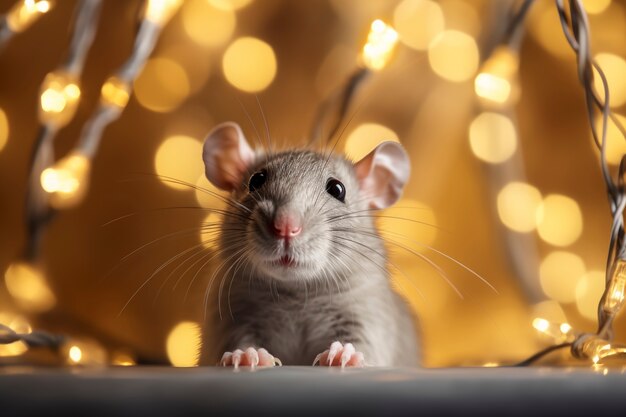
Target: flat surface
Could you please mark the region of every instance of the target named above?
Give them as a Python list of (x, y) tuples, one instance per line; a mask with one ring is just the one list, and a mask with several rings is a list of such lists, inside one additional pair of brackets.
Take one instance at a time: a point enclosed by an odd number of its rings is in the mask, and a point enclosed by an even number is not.
[(397, 369), (376, 368), (344, 370), (323, 368), (293, 367), (234, 372), (225, 368), (193, 368), (189, 369), (158, 367), (92, 369), (52, 369), (0, 367), (0, 415), (106, 415), (149, 416), (194, 414), (207, 416), (220, 415), (294, 415), (352, 416), (381, 415), (395, 417), (405, 415), (567, 415), (599, 416), (603, 411), (621, 415), (626, 409), (626, 374), (623, 370), (597, 371), (586, 369), (516, 368)]

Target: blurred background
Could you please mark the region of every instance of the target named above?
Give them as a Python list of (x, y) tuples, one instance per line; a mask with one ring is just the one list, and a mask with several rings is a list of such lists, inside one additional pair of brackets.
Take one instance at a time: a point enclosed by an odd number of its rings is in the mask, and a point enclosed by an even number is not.
[[(72, 335), (78, 342), (69, 358), (76, 362), (103, 349), (115, 364), (152, 363), (194, 364), (202, 313), (203, 283), (211, 269), (194, 279), (198, 266), (180, 256), (154, 275), (159, 266), (202, 241), (201, 227), (218, 201), (187, 186), (160, 181), (159, 174), (207, 188), (200, 154), (204, 135), (219, 122), (237, 121), (251, 140), (267, 121), (273, 140), (285, 147), (306, 144), (319, 104), (341, 89), (356, 67), (372, 21), (380, 18), (398, 31), (399, 43), (384, 67), (361, 82), (348, 113), (352, 117), (337, 147), (358, 160), (382, 140), (399, 140), (410, 154), (414, 170), (403, 199), (386, 215), (417, 220), (381, 219), (381, 228), (389, 231), (395, 286), (408, 297), (421, 322), (426, 367), (494, 364), (519, 360), (553, 341), (541, 338), (531, 325), (538, 316), (558, 323), (567, 322), (579, 331), (595, 331), (597, 304), (603, 289), (610, 220), (607, 199), (575, 69), (575, 56), (564, 39), (553, 0), (537, 0), (530, 10), (519, 54), (519, 76), (510, 78), (515, 100), (496, 106), (485, 105), (476, 77), (504, 34), (512, 1), (416, 0), (361, 1), (357, 0), (186, 0), (162, 32), (155, 49), (133, 86), (133, 93), (121, 117), (105, 130), (100, 148), (93, 159), (88, 193), (81, 204), (58, 213), (44, 235), (39, 263), (43, 277), (23, 280), (21, 287), (0, 284), (0, 322)], [(39, 127), (38, 115), (40, 83), (65, 58), (77, 1), (60, 1), (27, 30), (14, 36), (0, 53), (0, 270), (5, 271), (20, 255), (26, 239), (24, 211), (31, 154)], [(74, 119), (58, 133), (54, 145), (57, 159), (72, 151), (83, 125), (98, 104), (102, 83), (130, 56), (142, 1), (106, 1), (80, 83), (80, 102)], [(608, 76), (613, 108), (620, 118), (626, 115), (626, 2), (619, 0), (585, 0), (592, 31), (593, 54)], [(609, 126), (608, 160), (617, 164), (626, 148), (615, 127)], [(16, 344), (0, 347), (0, 356), (17, 357), (24, 349)], [(616, 340), (625, 340), (626, 322), (616, 322)], [(0, 0), (0, 13), (5, 13), (17, 2)], [(416, 254), (424, 255), (444, 271), (443, 275)], [(492, 291), (477, 275), (498, 289)]]

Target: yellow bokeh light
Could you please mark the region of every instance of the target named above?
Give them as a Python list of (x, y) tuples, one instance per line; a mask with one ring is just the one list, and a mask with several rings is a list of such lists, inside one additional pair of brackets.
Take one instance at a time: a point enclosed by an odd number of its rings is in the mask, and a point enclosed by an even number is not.
[(549, 194), (541, 203), (536, 211), (537, 229), (540, 237), (546, 242), (556, 246), (567, 246), (572, 244), (579, 238), (582, 233), (583, 227), (583, 219), (581, 210), (577, 202), (569, 197), (557, 194)]
[(148, 0), (145, 12), (145, 18), (150, 21), (158, 25), (162, 26), (166, 24), (176, 12), (182, 4), (182, 0)]
[(40, 178), (42, 188), (51, 195), (49, 201), (54, 208), (61, 209), (72, 207), (81, 202), (88, 191), (89, 175), (91, 164), (90, 160), (85, 155), (78, 153), (73, 153), (55, 163), (53, 167), (48, 168), (43, 171)]
[(5, 147), (8, 140), (9, 134), (9, 123), (5, 113), (1, 107), (0, 109), (0, 152)]
[[(568, 321), (564, 311), (558, 302), (551, 300), (547, 300), (536, 304), (532, 306), (531, 310), (532, 317), (539, 318), (546, 322), (544, 323), (548, 325), (551, 323), (565, 323)], [(535, 324), (533, 319), (533, 325)]]
[(598, 306), (605, 287), (605, 275), (604, 271), (595, 270), (597, 271), (590, 271), (582, 277), (576, 288), (576, 305), (579, 312), (582, 316), (590, 320), (595, 321), (597, 318)]
[(48, 12), (54, 5), (54, 1), (49, 1), (43, 0), (39, 1), (33, 0), (24, 0), (15, 4), (8, 13), (6, 17), (6, 22), (11, 31), (16, 32), (21, 32), (28, 28), (33, 23), (42, 15)]
[(587, 13), (592, 14), (600, 14), (604, 12), (611, 4), (611, 0), (584, 0), (583, 5)]
[(458, 30), (468, 34), (475, 38), (476, 38), (480, 35), (481, 25), (481, 18), (477, 11), (475, 2), (471, 0), (438, 0), (438, 3), (442, 10), (445, 22), (445, 27), (448, 29)]
[(228, 193), (227, 193), (217, 188), (211, 183), (208, 180), (204, 174), (202, 174), (195, 183), (196, 187), (195, 192), (196, 200), (200, 206), (200, 207), (214, 209), (220, 209), (224, 208), (226, 204), (221, 198), (228, 199)]
[(224, 54), (222, 64), (224, 74), (229, 83), (241, 90), (247, 92), (258, 92), (263, 90), (269, 86), (275, 77), (277, 69), (277, 64), (275, 55), (271, 46), (259, 39), (248, 37), (244, 37), (236, 40), (230, 45)]
[(238, 10), (247, 7), (253, 0), (208, 0), (211, 5), (219, 9), (231, 11)]
[(429, 46), (428, 55), (430, 65), (434, 72), (441, 77), (446, 80), (454, 82), (464, 82), (474, 77), (479, 64), (479, 52), (475, 39), (465, 33), (454, 30), (446, 30), (436, 37)]
[[(198, 179), (204, 172), (204, 167), (202, 159), (202, 144), (199, 140), (186, 136), (179, 135), (166, 138), (160, 145), (155, 156), (155, 169), (157, 174), (166, 178), (159, 178), (163, 183), (168, 186), (178, 190), (192, 190)], [(178, 184), (171, 181), (174, 180), (183, 182), (186, 184)]]
[(203, 247), (212, 250), (216, 250), (219, 246), (219, 239), (221, 226), (223, 221), (221, 216), (215, 212), (211, 212), (204, 218), (201, 227), (199, 237)]
[(470, 144), (472, 151), (477, 157), (486, 162), (493, 163), (500, 163), (509, 159), (514, 153), (517, 147), (517, 135), (515, 127), (511, 119), (501, 114), (488, 112), (483, 112), (472, 121), (469, 128), (469, 134)]
[(513, 230), (519, 232), (529, 232), (535, 229), (536, 225), (536, 211), (542, 201), (541, 194), (538, 189), (528, 184), (521, 182), (511, 182), (504, 187), (498, 194), (497, 199), (497, 208), (499, 216), (504, 225)]
[(54, 306), (56, 299), (47, 282), (41, 270), (31, 265), (24, 262), (17, 262), (10, 265), (5, 272), (5, 281), (6, 287), (9, 293), (22, 308), (27, 311), (40, 312), (48, 310)]
[(433, 39), (443, 31), (445, 27), (444, 16), (443, 12), (439, 4), (430, 0), (404, 0), (395, 7), (394, 14), (393, 24), (400, 36), (400, 41), (413, 49), (422, 50), (426, 50)]
[[(597, 63), (605, 74), (608, 84), (610, 95), (610, 107), (619, 107), (626, 102), (626, 60), (618, 55), (607, 53), (598, 53), (594, 58)], [(602, 79), (594, 69), (594, 88), (600, 97), (604, 99), (604, 91)]]
[(495, 50), (490, 58), (483, 65), (480, 72), (476, 77), (474, 81), (475, 92), (480, 98), (484, 99), (491, 104), (496, 104), (500, 105), (516, 101), (519, 95), (516, 80), (518, 68), (518, 55), (508, 47), (500, 47)]
[(54, 72), (47, 75), (44, 80), (41, 87), (39, 116), (42, 123), (49, 124), (59, 128), (65, 126), (73, 117), (76, 111), (81, 93), (78, 82), (74, 76), (63, 72)]
[(115, 366), (132, 366), (136, 365), (136, 361), (133, 355), (125, 351), (117, 351), (112, 354), (111, 364)]
[(181, 12), (184, 31), (195, 43), (205, 47), (214, 47), (221, 46), (231, 38), (236, 26), (236, 16), (233, 10), (221, 9), (214, 6), (206, 0), (186, 0)]
[(365, 123), (358, 126), (351, 132), (346, 141), (345, 148), (345, 153), (348, 158), (354, 161), (360, 160), (372, 151), (379, 144), (386, 141), (400, 142), (396, 133), (388, 127), (374, 123)]
[(67, 364), (72, 365), (78, 365), (101, 366), (107, 364), (107, 352), (98, 342), (92, 339), (72, 339), (63, 345), (61, 349), (66, 359)]
[(201, 330), (199, 324), (194, 322), (184, 321), (177, 324), (170, 332), (167, 337), (166, 346), (167, 355), (172, 365), (178, 367), (192, 367), (198, 365), (200, 345), (201, 343)]
[(541, 262), (539, 272), (541, 286), (545, 294), (551, 298), (562, 303), (573, 303), (576, 299), (576, 288), (580, 279), (582, 278), (586, 271), (585, 264), (581, 257), (573, 253), (562, 251), (554, 251), (547, 255)]
[(188, 76), (183, 67), (173, 60), (161, 57), (149, 59), (141, 73), (134, 83), (136, 100), (143, 106), (155, 112), (168, 112), (178, 107), (187, 97), (190, 91), (190, 84)]
[(80, 362), (82, 358), (82, 350), (77, 346), (71, 346), (68, 353), (68, 358), (74, 363), (80, 363)]
[[(6, 312), (0, 312), (0, 323), (8, 327), (17, 333), (22, 334), (30, 333), (32, 330), (27, 320), (23, 317)], [(0, 344), (0, 357), (7, 357), (18, 356), (24, 353), (29, 349), (25, 342), (21, 341), (17, 341), (9, 344)], [(0, 336), (4, 332), (1, 328), (0, 330)]]
[[(403, 198), (391, 207), (381, 212), (380, 217), (377, 221), (378, 228), (387, 241), (392, 242), (397, 242), (400, 246), (405, 246), (416, 252), (427, 250), (427, 246), (432, 246), (436, 239), (438, 230), (437, 219), (434, 210), (426, 204), (415, 200)], [(394, 252), (401, 254), (404, 258), (408, 257), (413, 260), (416, 256), (409, 251), (396, 247), (392, 243), (390, 247), (394, 247)]]
[(120, 108), (124, 108), (127, 104), (130, 94), (130, 85), (118, 77), (112, 76), (104, 83), (101, 89), (101, 100), (104, 105)]
[[(613, 121), (609, 118), (607, 121), (606, 142), (606, 156), (608, 164), (617, 165), (620, 163), (622, 158), (626, 153), (626, 139)], [(598, 139), (601, 140), (602, 126), (603, 124), (602, 115), (597, 115), (595, 121), (596, 130), (598, 134)], [(626, 127), (626, 117), (616, 113), (612, 113), (618, 120), (625, 129)], [(594, 150), (595, 148), (595, 142), (594, 144)]]
[(360, 57), (363, 65), (371, 70), (378, 71), (385, 67), (389, 61), (397, 43), (398, 35), (394, 29), (381, 20), (377, 19), (371, 25), (366, 44), (364, 46)]

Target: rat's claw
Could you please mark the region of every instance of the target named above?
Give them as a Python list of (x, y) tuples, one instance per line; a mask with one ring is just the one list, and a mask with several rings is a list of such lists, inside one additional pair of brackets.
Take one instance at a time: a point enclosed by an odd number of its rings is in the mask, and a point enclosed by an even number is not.
[(220, 365), (224, 367), (230, 365), (232, 362), (232, 352), (225, 352), (222, 357), (218, 365)]
[(342, 348), (342, 344), (340, 342), (336, 341), (331, 344), (328, 355), (328, 366), (332, 366), (334, 360), (336, 355), (337, 355)]
[(255, 349), (251, 347), (247, 349), (246, 348), (245, 354), (252, 369), (256, 368), (256, 367), (259, 363), (259, 356), (256, 349)]
[(240, 349), (238, 349), (234, 351), (232, 355), (232, 363), (235, 369), (237, 369), (238, 368), (240, 363), (241, 363), (242, 356), (244, 352)]
[(343, 352), (341, 355), (341, 367), (344, 368), (348, 362), (356, 352), (356, 351), (354, 347), (351, 343), (348, 343), (343, 346)]
[(320, 360), (322, 356), (325, 352), (318, 354), (315, 358), (313, 363), (312, 366), (316, 366)]

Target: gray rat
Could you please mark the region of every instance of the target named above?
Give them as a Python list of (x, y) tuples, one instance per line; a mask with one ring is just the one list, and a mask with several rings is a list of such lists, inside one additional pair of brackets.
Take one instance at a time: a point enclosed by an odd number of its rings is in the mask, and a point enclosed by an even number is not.
[(232, 192), (223, 219), (219, 241), (220, 266), (215, 270), (207, 291), (213, 295), (206, 319), (200, 361), (201, 365), (246, 366), (302, 365), (347, 366), (409, 366), (419, 364), (419, 351), (415, 321), (405, 301), (391, 289), (386, 249), (375, 227), (373, 212), (392, 205), (399, 199), (410, 172), (409, 158), (399, 143), (383, 142), (368, 155), (354, 164), (341, 156), (302, 149), (272, 153), (253, 151), (237, 124), (229, 122), (218, 126), (207, 135), (203, 151), (206, 177), (218, 188)]

